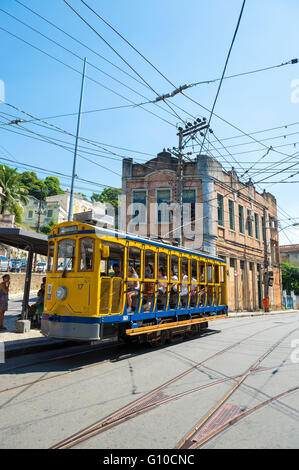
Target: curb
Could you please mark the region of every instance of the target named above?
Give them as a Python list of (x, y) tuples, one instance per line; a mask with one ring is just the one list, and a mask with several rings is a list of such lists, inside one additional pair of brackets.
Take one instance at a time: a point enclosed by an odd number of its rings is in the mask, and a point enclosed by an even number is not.
[(235, 312), (228, 313), (228, 318), (239, 318), (252, 317), (261, 316), (274, 315), (289, 314), (298, 313), (299, 311), (299, 310), (285, 310), (281, 311), (277, 311), (263, 312), (264, 311), (258, 312), (239, 312), (233, 313)]
[(62, 349), (68, 347), (74, 346), (78, 346), (78, 342), (69, 340), (58, 340), (45, 338), (43, 339), (37, 338), (36, 341), (34, 339), (22, 340), (15, 341), (8, 341), (4, 343), (5, 351), (5, 357), (8, 358), (29, 354), (58, 349)]

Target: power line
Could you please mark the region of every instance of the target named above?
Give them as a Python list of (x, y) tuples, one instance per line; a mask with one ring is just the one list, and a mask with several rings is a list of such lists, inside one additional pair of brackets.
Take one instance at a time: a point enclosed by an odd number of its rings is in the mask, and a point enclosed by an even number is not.
[[(14, 163), (16, 163), (21, 166), (24, 166), (25, 168), (29, 167), (43, 172), (47, 172), (48, 175), (52, 175), (66, 177), (71, 179), (71, 175), (69, 175), (59, 172), (52, 170), (45, 169), (45, 168), (34, 165), (29, 164), (24, 162), (14, 161), (13, 160), (2, 157), (1, 158), (2, 160), (7, 161)], [(96, 187), (102, 187), (116, 189), (120, 189), (118, 188), (93, 181), (78, 177), (77, 178), (78, 180), (84, 182), (92, 184)]]
[[(66, 0), (63, 0), (76, 15), (106, 44), (133, 72), (153, 91), (158, 97), (159, 95), (153, 88), (127, 61), (117, 52), (115, 48), (113, 48), (109, 42), (105, 40), (106, 39), (86, 21)], [(179, 120), (183, 121), (184, 122), (182, 119), (173, 109), (166, 101), (164, 101), (167, 106), (175, 113)]]
[(19, 0), (15, 0), (15, 3), (16, 2), (31, 12), (35, 15), (43, 20), (61, 32), (65, 35), (73, 40), (90, 51), (94, 54), (114, 67), (131, 78), (132, 79), (137, 82), (143, 86), (148, 88), (145, 84), (137, 79), (126, 71), (121, 68), (117, 65), (113, 63), (93, 49), (88, 46), (84, 43), (80, 41), (76, 38), (68, 33), (64, 30), (56, 25), (52, 22), (41, 15), (34, 10), (25, 5), (21, 2)]
[[(160, 116), (149, 110), (143, 107), (146, 104), (155, 104), (154, 101), (150, 101), (143, 103), (136, 103), (110, 88), (89, 76), (86, 76), (86, 78), (100, 86), (134, 105), (134, 107), (139, 107), (148, 113), (153, 115), (157, 117), (173, 127), (177, 127), (175, 125)], [(0, 26), (0, 29), (8, 34), (42, 53), (73, 71), (81, 75), (83, 74), (73, 67), (67, 64), (61, 60), (27, 41), (12, 33)], [(160, 107), (163, 111), (168, 112), (168, 111)], [(175, 113), (176, 117), (178, 115)]]
[[(245, 6), (246, 0), (243, 0), (243, 4), (242, 5), (241, 10), (235, 30), (231, 44), (226, 60), (224, 68), (222, 75), (216, 95), (209, 118), (208, 125), (210, 125), (211, 121), (218, 98), (223, 81), (226, 70), (231, 53), (237, 34)], [(201, 153), (206, 137), (207, 133), (207, 129), (203, 138), (202, 143), (200, 150), (200, 154)]]

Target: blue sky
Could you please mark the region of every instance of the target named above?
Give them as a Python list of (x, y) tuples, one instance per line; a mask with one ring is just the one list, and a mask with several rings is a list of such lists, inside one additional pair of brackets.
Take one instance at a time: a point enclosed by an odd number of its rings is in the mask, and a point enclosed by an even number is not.
[[(102, 0), (88, 0), (89, 4), (118, 30), (176, 86), (220, 77), (222, 72), (242, 4), (242, 0), (189, 0), (186, 4), (176, 0)], [(42, 118), (77, 112), (81, 82), (80, 75), (0, 29), (1, 53), (0, 79), (5, 83), (5, 101), (37, 117)], [(74, 41), (13, 0), (1, 0), (0, 8), (54, 40), (80, 57), (76, 57), (0, 11), (0, 26), (80, 72), (83, 65), (82, 58), (87, 57), (87, 76), (97, 81), (86, 79), (83, 111), (129, 105), (128, 101), (104, 88), (101, 84), (137, 104), (156, 97), (154, 92)], [(247, 133), (293, 124), (299, 121), (299, 103), (291, 102), (292, 82), (299, 79), (299, 63), (224, 81), (215, 110), (217, 114)], [(247, 0), (243, 16), (227, 69), (228, 75), (284, 63), (299, 56), (298, 2), (294, 0)], [(81, 136), (104, 144), (119, 155), (134, 157), (144, 162), (149, 156), (107, 146), (114, 146), (154, 155), (163, 149), (178, 145), (175, 125), (180, 121), (167, 106), (161, 104), (162, 110), (152, 104), (143, 107), (161, 117), (154, 116), (140, 107), (124, 108), (82, 115)], [(270, 175), (264, 168), (278, 161), (277, 171), (295, 164), (289, 173), (280, 173), (261, 183), (259, 189), (265, 188), (276, 196), (280, 208), (279, 217), (282, 228), (299, 220), (298, 203), (298, 183), (279, 184), (275, 183), (299, 170), (295, 157), (290, 158), (299, 148), (299, 124), (254, 135), (257, 140), (271, 138), (263, 144), (273, 147), (298, 142), (297, 146), (291, 145), (276, 148), (286, 155), (271, 151), (252, 170), (253, 181), (259, 181)], [(9, 132), (13, 130), (29, 135), (25, 129), (0, 125), (0, 156), (70, 175), (72, 168), (73, 154), (60, 147)], [(139, 77), (85, 24), (80, 20), (62, 0), (19, 0), (24, 4), (85, 44), (96, 52), (140, 81)], [(174, 88), (78, 0), (67, 0), (159, 94), (170, 93)], [(89, 184), (78, 181), (79, 190), (88, 194), (102, 189), (96, 183), (120, 187), (121, 158), (101, 151), (99, 147), (84, 144), (86, 151), (93, 154), (81, 154), (98, 164), (78, 158), (78, 175), (95, 183)], [(242, 174), (266, 153), (266, 148), (244, 136), (237, 139), (223, 141), (226, 151), (217, 143), (213, 144), (221, 154), (211, 149), (212, 153), (228, 168), (228, 164), (222, 156)], [(173, 107), (183, 120), (201, 116), (209, 117), (208, 112), (178, 94), (169, 104), (180, 106), (184, 111)], [(193, 87), (185, 93), (211, 110), (218, 83)], [(28, 130), (73, 144), (75, 140), (68, 135), (44, 128), (36, 122), (22, 124)], [(238, 135), (238, 131), (214, 116), (211, 125), (217, 137), (222, 140)], [(77, 121), (76, 115), (46, 120), (74, 135)], [(0, 121), (6, 122), (14, 117), (26, 119), (26, 115), (0, 103)], [(281, 231), (281, 244), (299, 243), (299, 227)], [(130, 90), (90, 65), (96, 66), (131, 88)], [(64, 187), (70, 187), (67, 179), (61, 178)], [(288, 181), (299, 181), (299, 174)], [(47, 175), (37, 172), (41, 178)]]

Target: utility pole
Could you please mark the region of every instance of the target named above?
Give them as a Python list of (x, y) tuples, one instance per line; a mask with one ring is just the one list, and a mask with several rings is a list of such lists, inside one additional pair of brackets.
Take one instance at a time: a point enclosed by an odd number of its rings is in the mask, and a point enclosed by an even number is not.
[(183, 132), (184, 131), (180, 130), (179, 134), (178, 161), (177, 188), (178, 186), (177, 193), (177, 201), (179, 205), (180, 215), (180, 241), (182, 246), (184, 246), (183, 233), (184, 231), (183, 226), (184, 222), (183, 217), (183, 169), (184, 171), (183, 164)]
[[(183, 152), (184, 146), (190, 139), (195, 138), (196, 133), (209, 128), (209, 127), (206, 123), (206, 118), (203, 118), (203, 122), (199, 117), (193, 124), (189, 122), (184, 129), (181, 127), (178, 128), (179, 132), (178, 133), (179, 140), (178, 151), (176, 152), (171, 152), (178, 158), (177, 175), (177, 202), (179, 206), (180, 214), (180, 242), (183, 247), (184, 245), (184, 230), (183, 197), (183, 179), (184, 167)], [(188, 138), (186, 142), (184, 144), (184, 138)], [(201, 133), (202, 137), (205, 134)], [(212, 131), (210, 128), (210, 134)]]
[[(39, 201), (38, 216), (37, 229), (36, 229), (38, 234), (40, 231), (41, 220), (42, 206), (43, 196), (44, 184), (42, 184), (41, 189)], [(33, 268), (34, 273), (36, 269), (37, 259), (37, 253), (35, 253), (34, 257)]]
[(269, 312), (269, 263), (268, 254), (267, 235), (267, 231), (266, 227), (267, 221), (267, 212), (265, 206), (264, 209), (264, 224), (263, 228), (264, 242), (264, 310), (265, 312)]
[(83, 97), (84, 86), (85, 80), (86, 60), (85, 56), (84, 61), (82, 80), (81, 89), (80, 100), (78, 116), (77, 127), (76, 138), (74, 155), (73, 166), (72, 178), (71, 189), (70, 199), (69, 206), (68, 221), (71, 221), (73, 217), (73, 209), (74, 189), (74, 185), (76, 176), (77, 157), (80, 128), (81, 120), (81, 112)]

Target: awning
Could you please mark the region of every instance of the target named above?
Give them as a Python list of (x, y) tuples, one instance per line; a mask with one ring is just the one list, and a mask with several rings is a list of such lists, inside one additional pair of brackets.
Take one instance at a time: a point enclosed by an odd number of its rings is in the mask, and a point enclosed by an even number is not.
[(42, 234), (33, 232), (22, 228), (0, 228), (0, 243), (6, 244), (6, 245), (25, 250), (31, 250), (35, 253), (42, 255), (47, 255), (48, 249), (48, 239), (47, 235)]

